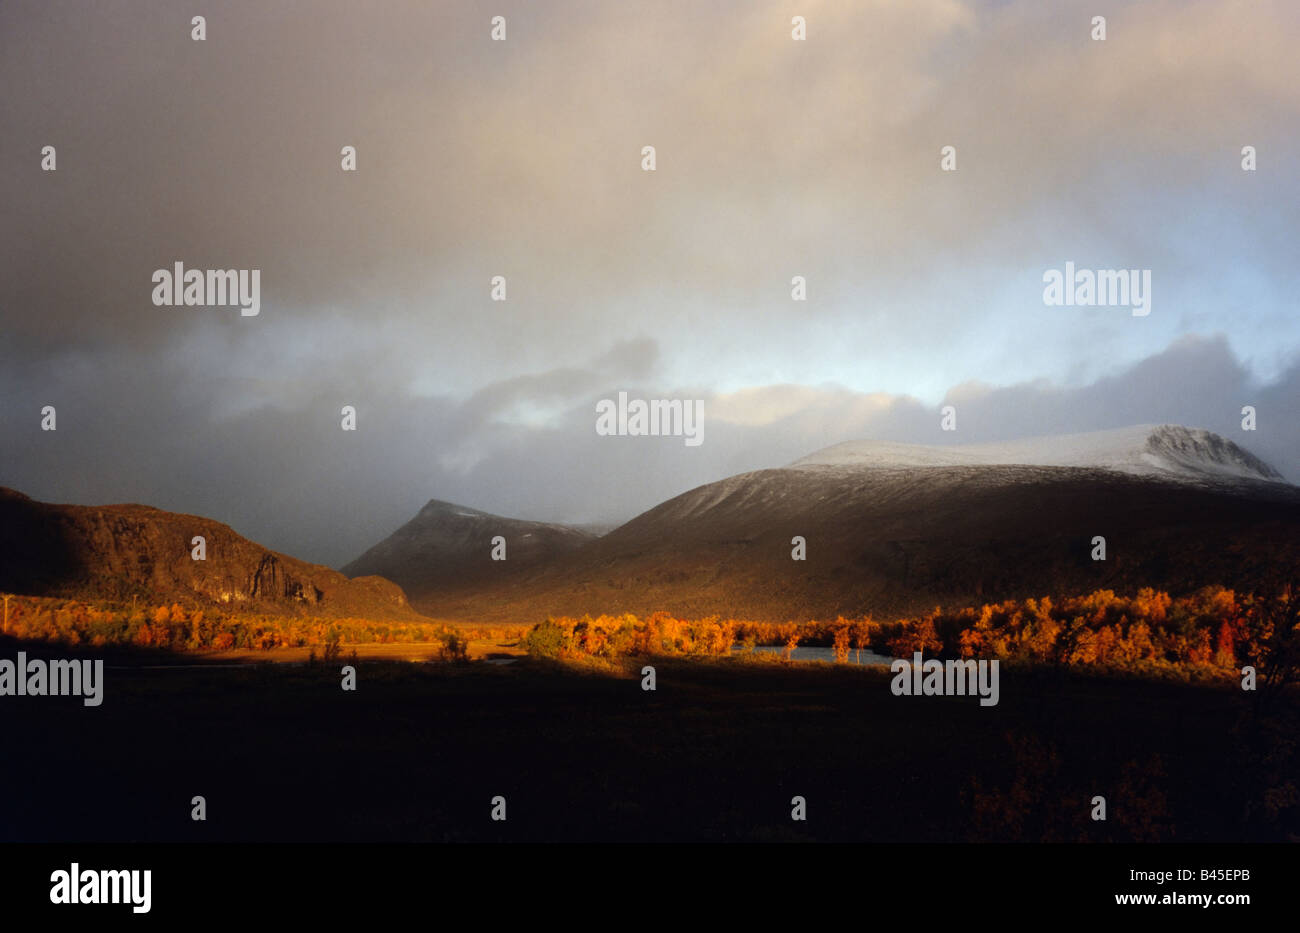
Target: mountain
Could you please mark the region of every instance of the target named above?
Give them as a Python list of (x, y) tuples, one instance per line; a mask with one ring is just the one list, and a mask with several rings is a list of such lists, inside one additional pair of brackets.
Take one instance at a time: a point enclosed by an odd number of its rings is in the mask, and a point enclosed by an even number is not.
[[(670, 611), (685, 617), (713, 615), (773, 620), (900, 614), (1008, 598), (1151, 586), (1181, 593), (1212, 583), (1244, 587), (1300, 568), (1300, 490), (1239, 445), (1206, 431), (1163, 425), (995, 444), (930, 447), (862, 441), (828, 447), (784, 467), (741, 474), (682, 493), (602, 536), (577, 527), (509, 519), (437, 500), (339, 573), (268, 550), (212, 520), (136, 505), (89, 507), (46, 504), (0, 487), (0, 590), (37, 595), (216, 603), (261, 611), (378, 618), (418, 618), (414, 610), (464, 620), (535, 622), (550, 614)], [(189, 543), (196, 534), (206, 538), (207, 560), (192, 561)], [(1091, 559), (1094, 535), (1106, 537), (1106, 561)], [(490, 559), (495, 536), (506, 540), (507, 561)], [(806, 540), (806, 560), (791, 560), (793, 537)]]
[(1211, 432), (1174, 425), (1141, 425), (1119, 429), (1078, 434), (1049, 436), (995, 444), (936, 446), (909, 445), (875, 441), (854, 441), (828, 447), (791, 464), (793, 468), (840, 467), (846, 468), (1020, 465), (1092, 467), (1131, 474), (1192, 481), (1226, 479), (1283, 480), (1279, 472), (1241, 447)]
[[(585, 528), (512, 519), (438, 500), (429, 501), (412, 520), (341, 569), (349, 576), (376, 574), (400, 584), (415, 605), (438, 605), (426, 598), (454, 591), (472, 593), (510, 581), (595, 539), (598, 535)], [(505, 539), (505, 560), (492, 560), (493, 539), (499, 536)]]
[[(1163, 425), (988, 445), (928, 447), (863, 441), (829, 447), (786, 467), (742, 474), (694, 489), (661, 504), (611, 532), (506, 579), (425, 589), (418, 605), (444, 616), (534, 622), (546, 615), (667, 610), (687, 617), (711, 614), (771, 620), (924, 612), (938, 604), (955, 605), (1111, 588), (1130, 592), (1145, 585), (1181, 593), (1212, 583), (1246, 587), (1300, 567), (1300, 489), (1281, 480), (1277, 471), (1232, 442), (1206, 431)], [(806, 538), (807, 560), (790, 559), (794, 536)], [(1106, 537), (1106, 561), (1091, 559), (1094, 535)]]
[[(334, 570), (271, 551), (235, 533), (230, 527), (212, 520), (134, 504), (90, 507), (41, 503), (11, 489), (0, 487), (0, 590), (22, 594), (120, 600), (134, 595), (151, 602), (203, 602), (264, 612), (395, 619), (418, 618), (396, 584), (374, 577), (351, 580)], [(197, 535), (206, 539), (206, 561), (191, 558), (191, 540)]]

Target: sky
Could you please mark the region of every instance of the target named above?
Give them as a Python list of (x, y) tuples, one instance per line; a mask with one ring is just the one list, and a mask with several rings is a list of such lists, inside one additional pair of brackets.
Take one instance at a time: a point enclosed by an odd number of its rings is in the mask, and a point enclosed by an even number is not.
[[(780, 466), (825, 445), (862, 437), (925, 443), (969, 443), (1169, 421), (1222, 432), (1300, 481), (1300, 239), (1299, 5), (1289, 0), (1138, 2), (658, 2), (226, 2), (192, 10), (161, 1), (4, 0), (0, 19), (0, 483), (46, 501), (94, 504), (132, 501), (211, 517), (276, 550), (339, 567), (394, 530), (432, 497), (535, 521), (618, 522), (690, 488), (742, 471)], [(152, 273), (180, 260), (190, 269), (260, 269), (261, 311), (154, 305)], [(597, 436), (595, 403), (618, 395), (704, 400), (704, 439)], [(1151, 270), (1151, 310), (1044, 305), (1043, 273), (1069, 262), (1080, 268)], [(1241, 431), (1241, 406), (1257, 406), (1258, 431)], [(941, 406), (957, 407), (957, 431), (939, 430)], [(342, 405), (356, 407), (357, 431), (340, 430)], [(206, 15), (206, 40), (192, 40), (192, 15)], [(57, 430), (40, 430), (44, 405), (56, 407)], [(793, 276), (806, 277), (807, 301), (791, 300)], [(941, 170), (942, 147), (956, 147), (956, 171)], [(346, 145), (357, 148), (357, 171), (340, 168)], [(1245, 145), (1256, 147), (1257, 170), (1241, 170)], [(656, 170), (642, 171), (642, 147), (655, 146)], [(506, 301), (490, 298), (495, 275), (506, 277)], [(805, 17), (807, 40), (791, 39), (793, 16)], [(56, 147), (56, 171), (41, 170), (45, 145)], [(1106, 16), (1106, 40), (1091, 38), (1095, 15)], [(496, 15), (506, 18), (506, 40), (490, 38)]]

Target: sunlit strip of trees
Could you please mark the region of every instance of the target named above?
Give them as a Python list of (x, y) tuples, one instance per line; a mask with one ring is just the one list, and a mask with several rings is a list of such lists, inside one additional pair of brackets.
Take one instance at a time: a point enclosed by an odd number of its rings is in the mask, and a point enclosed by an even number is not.
[(785, 646), (787, 658), (796, 645), (830, 646), (841, 663), (866, 649), (886, 656), (910, 658), (915, 651), (934, 658), (985, 658), (1038, 665), (1139, 669), (1148, 672), (1238, 673), (1242, 665), (1253, 664), (1271, 687), (1295, 681), (1300, 657), (1300, 595), (1287, 586), (1263, 595), (1240, 595), (1221, 586), (1209, 586), (1180, 598), (1147, 587), (1128, 597), (1103, 589), (1080, 597), (1013, 600), (945, 611), (941, 607), (924, 616), (883, 621), (868, 617), (827, 621), (775, 623), (720, 618), (679, 619), (664, 611), (642, 618), (630, 614), (550, 618), (531, 629), (524, 641), (531, 655), (559, 658), (584, 655), (610, 658), (631, 655), (717, 656), (765, 645)]
[[(129, 607), (101, 606), (80, 601), (27, 597), (11, 597), (4, 634), (20, 639), (89, 647), (122, 646), (178, 651), (228, 650), (233, 649), (256, 650), (348, 644), (446, 642), (452, 628), (438, 623), (381, 621), (349, 618), (287, 617), (242, 613), (235, 614), (188, 607), (179, 604)], [(473, 633), (463, 631), (456, 633), (462, 640)]]
[(684, 620), (661, 610), (643, 618), (631, 614), (549, 618), (535, 626), (450, 626), (441, 623), (287, 617), (213, 611), (179, 604), (131, 607), (21, 596), (7, 599), (4, 633), (14, 638), (93, 647), (111, 645), (178, 651), (320, 647), (342, 644), (457, 642), (453, 655), (464, 656), (463, 642), (470, 638), (520, 639), (532, 656), (615, 659), (627, 656), (724, 656), (749, 653), (758, 646), (782, 646), (787, 659), (798, 645), (829, 646), (837, 661), (859, 660), (863, 650), (892, 657), (983, 658), (1045, 666), (1140, 670), (1146, 673), (1229, 675), (1254, 665), (1266, 693), (1274, 693), (1300, 678), (1300, 588), (1285, 583), (1258, 594), (1242, 594), (1214, 585), (1178, 598), (1147, 587), (1128, 597), (1106, 589), (1075, 597), (1013, 600), (947, 610), (940, 607), (925, 615), (882, 621), (869, 616), (821, 621), (780, 623), (713, 616)]

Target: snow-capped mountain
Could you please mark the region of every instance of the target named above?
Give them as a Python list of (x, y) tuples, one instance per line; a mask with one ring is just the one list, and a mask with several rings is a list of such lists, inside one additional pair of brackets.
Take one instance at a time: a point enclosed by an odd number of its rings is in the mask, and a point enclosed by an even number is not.
[[(781, 468), (740, 474), (690, 490), (651, 509), (603, 536), (539, 558), (529, 574), (484, 583), (456, 580), (423, 591), (415, 604), (428, 613), (477, 619), (537, 621), (549, 614), (671, 611), (687, 617), (714, 614), (768, 620), (922, 612), (934, 607), (1110, 588), (1131, 591), (1146, 585), (1182, 593), (1211, 583), (1245, 587), (1300, 566), (1300, 489), (1281, 480), (1278, 471), (1232, 442), (1206, 431), (1166, 425), (984, 445), (930, 447), (861, 441), (832, 446)], [(1106, 538), (1106, 560), (1092, 559), (1096, 537)], [(805, 541), (805, 560), (793, 560), (794, 538)]]
[(1211, 432), (1177, 425), (1141, 425), (1105, 431), (1040, 437), (992, 444), (925, 446), (865, 440), (847, 442), (820, 450), (791, 464), (793, 468), (839, 467), (856, 468), (909, 468), (986, 465), (1022, 465), (1102, 468), (1124, 473), (1193, 479), (1220, 478), (1281, 481), (1282, 474), (1233, 442)]

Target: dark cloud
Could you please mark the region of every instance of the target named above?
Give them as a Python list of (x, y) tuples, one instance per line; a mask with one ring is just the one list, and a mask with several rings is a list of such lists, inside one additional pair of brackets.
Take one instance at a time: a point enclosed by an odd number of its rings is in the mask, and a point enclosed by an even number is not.
[[(633, 398), (663, 395), (652, 386), (616, 381), (599, 369), (555, 371), (511, 380), (466, 400), (388, 394), (348, 395), (322, 378), (316, 397), (295, 408), (265, 407), (216, 418), (208, 396), (187, 382), (181, 366), (162, 384), (137, 371), (108, 374), (70, 365), (43, 395), (5, 380), (6, 405), (0, 431), (21, 443), (6, 445), (0, 481), (42, 499), (88, 503), (134, 501), (216, 517), (262, 543), (317, 561), (341, 565), (406, 520), (429, 498), (440, 498), (515, 517), (573, 522), (622, 520), (692, 487), (739, 472), (783, 465), (823, 446), (863, 437), (918, 443), (975, 443), (1042, 434), (1096, 430), (1138, 423), (1181, 423), (1216, 430), (1271, 462), (1292, 480), (1300, 478), (1300, 428), (1290, 416), (1300, 405), (1300, 366), (1273, 383), (1257, 384), (1222, 339), (1187, 339), (1113, 377), (1073, 389), (1045, 382), (1000, 387), (962, 385), (944, 399), (958, 409), (958, 432), (942, 432), (938, 407), (906, 396), (861, 393), (838, 387), (773, 386), (723, 395), (679, 389), (667, 396), (704, 399), (704, 444), (690, 448), (678, 437), (600, 437), (595, 432), (595, 402), (625, 390)], [(40, 432), (37, 415), (42, 404), (57, 405), (59, 431)], [(1258, 409), (1258, 432), (1240, 430), (1240, 408), (1248, 403)], [(356, 405), (359, 430), (340, 430), (343, 404)]]
[[(960, 441), (1168, 420), (1232, 431), (1241, 404), (1260, 405), (1260, 430), (1248, 445), (1287, 472), (1297, 451), (1282, 412), (1296, 410), (1295, 234), (1298, 88), (1293, 65), (1300, 13), (1286, 0), (1237, 6), (1166, 1), (1115, 6), (1106, 44), (1085, 39), (1094, 4), (933, 0), (881, 5), (807, 3), (809, 42), (789, 41), (789, 4), (668, 2), (649, 8), (597, 3), (260, 2), (237, 0), (208, 9), (208, 41), (190, 41), (190, 12), (168, 4), (5, 0), (0, 18), (0, 481), (42, 498), (80, 502), (135, 500), (213, 516), (272, 546), (334, 564), (348, 560), (435, 496), (526, 518), (584, 520), (621, 519), (700, 482), (792, 460), (826, 444), (865, 435), (943, 444), (936, 411), (945, 394), (960, 407)], [(705, 445), (594, 435), (594, 402), (619, 392), (706, 399)], [(1152, 268), (1155, 294), (1150, 318), (1111, 309), (1044, 308), (1041, 273), (1070, 259), (1095, 267)], [(262, 314), (152, 306), (150, 273), (179, 260), (191, 267), (262, 269)], [(1241, 173), (1238, 152), (1247, 141), (1259, 148), (1260, 172)], [(34, 431), (44, 404), (59, 407), (58, 433)], [(959, 171), (938, 172), (939, 146), (958, 145)], [(489, 42), (489, 18), (508, 16), (508, 42)], [(808, 276), (809, 302), (790, 301), (791, 275)], [(339, 431), (342, 405), (358, 407), (360, 431)], [(340, 147), (357, 146), (359, 172), (340, 172)], [(57, 146), (58, 172), (39, 172), (40, 148)], [(639, 171), (640, 148), (657, 146), (659, 171)], [(490, 301), (489, 281), (506, 275), (509, 301)]]

